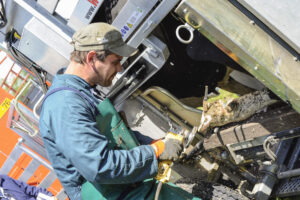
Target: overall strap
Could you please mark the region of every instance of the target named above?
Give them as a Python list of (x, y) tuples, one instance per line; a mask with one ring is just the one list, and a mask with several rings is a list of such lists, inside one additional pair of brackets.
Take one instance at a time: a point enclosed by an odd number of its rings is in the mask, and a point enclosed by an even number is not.
[(72, 91), (76, 93), (82, 97), (82, 98), (87, 100), (92, 107), (93, 107), (96, 112), (97, 115), (100, 114), (98, 109), (97, 108), (97, 107), (91, 98), (87, 96), (87, 95), (82, 92), (81, 92), (77, 89), (69, 87), (65, 87), (67, 86), (63, 87), (60, 87), (53, 89), (48, 92), (47, 93), (44, 98), (43, 101), (43, 103), (46, 99), (48, 97), (54, 93), (59, 92), (57, 91), (67, 90)]

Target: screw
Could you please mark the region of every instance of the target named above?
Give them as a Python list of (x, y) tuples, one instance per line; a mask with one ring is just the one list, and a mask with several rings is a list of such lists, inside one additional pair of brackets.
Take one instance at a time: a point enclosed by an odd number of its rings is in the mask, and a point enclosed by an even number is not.
[(299, 61), (298, 57), (293, 57), (293, 60), (297, 62), (298, 61)]
[(221, 158), (224, 160), (226, 160), (228, 156), (226, 151), (223, 151), (221, 154)]
[(254, 68), (254, 70), (258, 70), (258, 66), (257, 64)]
[(252, 25), (255, 25), (255, 23), (252, 19), (249, 23)]

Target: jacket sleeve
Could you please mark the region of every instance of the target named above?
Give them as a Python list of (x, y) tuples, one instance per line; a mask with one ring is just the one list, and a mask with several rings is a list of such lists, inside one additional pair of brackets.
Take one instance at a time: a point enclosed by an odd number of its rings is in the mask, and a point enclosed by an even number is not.
[(107, 146), (108, 142), (105, 136), (100, 133), (98, 129), (94, 114), (88, 103), (75, 94), (73, 98), (65, 98), (63, 104), (58, 106), (55, 112), (54, 126), (54, 133), (57, 147), (64, 155), (75, 167), (85, 179), (91, 182), (96, 182), (102, 184), (110, 184), (131, 183), (140, 181), (155, 176), (158, 168), (155, 153), (152, 147), (148, 145), (144, 145), (128, 150), (116, 150), (108, 149)]

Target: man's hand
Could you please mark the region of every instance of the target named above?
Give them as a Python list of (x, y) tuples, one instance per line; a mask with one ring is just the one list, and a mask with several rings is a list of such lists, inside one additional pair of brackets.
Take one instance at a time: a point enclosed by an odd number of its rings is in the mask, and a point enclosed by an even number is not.
[(163, 160), (167, 160), (174, 161), (178, 160), (181, 153), (183, 149), (183, 139), (182, 139), (179, 137), (168, 137), (168, 134), (167, 137), (165, 139), (161, 140), (159, 140), (151, 144), (152, 147), (154, 148), (156, 155), (157, 158), (162, 161)]

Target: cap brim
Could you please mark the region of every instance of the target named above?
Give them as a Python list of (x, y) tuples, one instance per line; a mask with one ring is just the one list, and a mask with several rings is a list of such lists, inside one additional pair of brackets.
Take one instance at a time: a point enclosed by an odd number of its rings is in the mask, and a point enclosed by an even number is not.
[(137, 53), (138, 49), (134, 48), (130, 46), (125, 43), (122, 46), (111, 48), (109, 50), (114, 53), (121, 56), (125, 57), (129, 57), (132, 56)]

